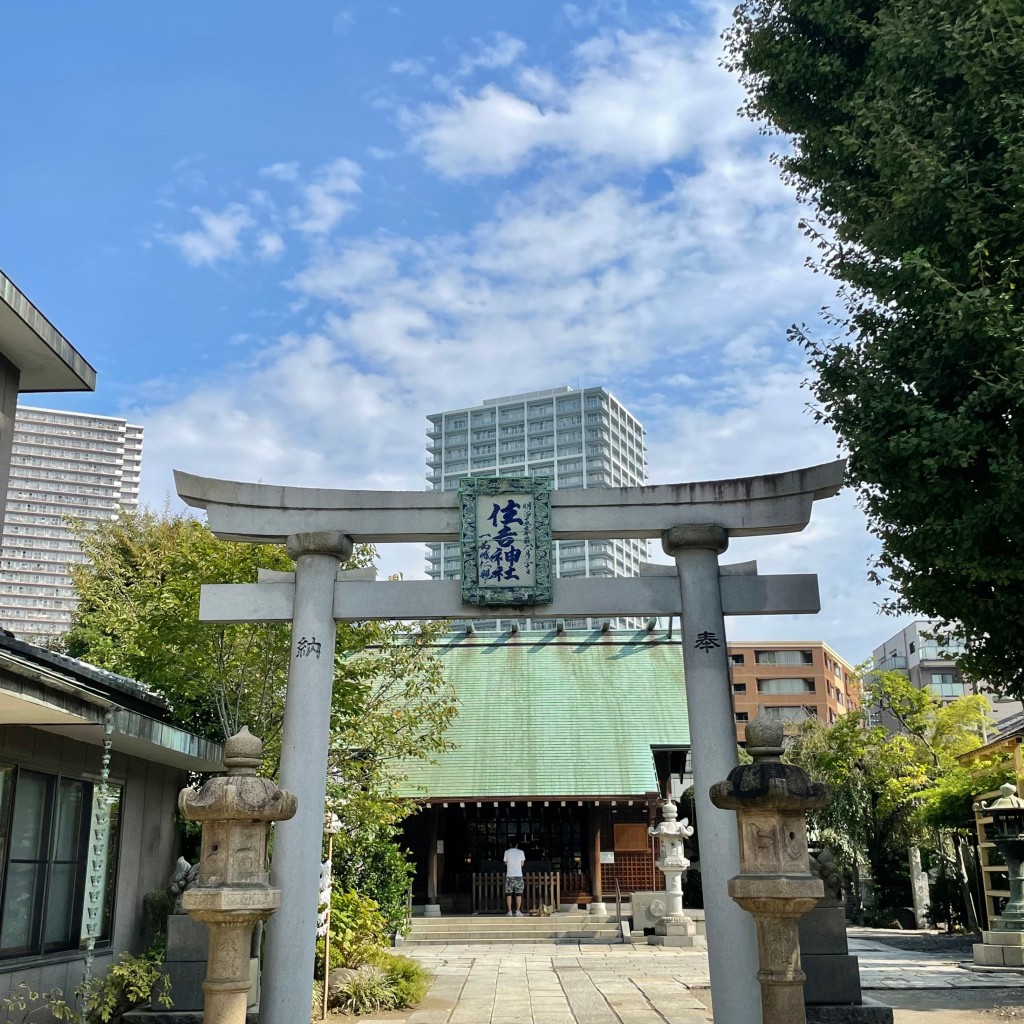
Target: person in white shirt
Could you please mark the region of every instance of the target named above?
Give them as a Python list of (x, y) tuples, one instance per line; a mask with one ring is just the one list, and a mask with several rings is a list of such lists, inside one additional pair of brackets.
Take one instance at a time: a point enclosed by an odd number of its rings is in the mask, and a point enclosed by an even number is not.
[[(508, 847), (504, 854), (504, 860), (506, 873), (505, 884), (506, 901), (508, 910), (507, 916), (522, 916), (521, 907), (524, 890), (523, 866), (525, 861), (525, 853), (519, 849), (515, 835), (508, 838)], [(513, 896), (515, 900), (515, 911), (513, 915)]]

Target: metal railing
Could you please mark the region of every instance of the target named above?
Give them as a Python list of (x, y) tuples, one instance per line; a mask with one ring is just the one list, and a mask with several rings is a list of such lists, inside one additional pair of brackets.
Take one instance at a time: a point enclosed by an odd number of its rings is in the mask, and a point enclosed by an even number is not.
[(616, 921), (616, 925), (619, 931), (621, 940), (625, 943), (626, 939), (622, 927), (622, 899), (620, 886), (618, 878), (615, 878)]

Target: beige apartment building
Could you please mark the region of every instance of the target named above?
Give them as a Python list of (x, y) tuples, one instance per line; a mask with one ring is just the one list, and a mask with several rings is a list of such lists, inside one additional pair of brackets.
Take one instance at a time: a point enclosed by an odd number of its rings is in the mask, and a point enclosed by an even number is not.
[(769, 716), (781, 719), (787, 723), (787, 732), (796, 732), (804, 721), (814, 718), (826, 725), (832, 723), (841, 715), (858, 707), (859, 689), (855, 668), (822, 641), (746, 641), (728, 643), (734, 710), (738, 741), (744, 740), (744, 724), (756, 716), (759, 706), (763, 704)]

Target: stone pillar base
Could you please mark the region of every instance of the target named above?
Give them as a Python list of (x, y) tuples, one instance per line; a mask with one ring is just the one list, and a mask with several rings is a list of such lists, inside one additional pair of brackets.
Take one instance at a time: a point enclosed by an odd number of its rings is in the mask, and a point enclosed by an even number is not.
[(603, 916), (607, 916), (608, 912), (608, 908), (606, 902), (591, 902), (588, 907), (588, 912), (592, 915)]
[(893, 1009), (866, 997), (863, 1004), (852, 1005), (806, 1006), (806, 1024), (894, 1024)]
[(423, 917), (437, 917), (441, 916), (441, 909), (439, 904), (425, 904), (423, 910)]
[(974, 961), (978, 966), (1024, 968), (1024, 932), (1005, 930), (987, 930), (982, 933), (983, 942), (973, 945)]
[(692, 948), (704, 945), (705, 940), (697, 935), (696, 924), (687, 916), (662, 918), (655, 926), (655, 933), (647, 937), (648, 944), (680, 948)]
[(830, 904), (823, 901), (799, 919), (801, 963), (806, 976), (804, 984), (805, 1005), (825, 1005), (860, 1004), (862, 1000), (858, 958), (848, 953), (845, 912), (842, 904)]

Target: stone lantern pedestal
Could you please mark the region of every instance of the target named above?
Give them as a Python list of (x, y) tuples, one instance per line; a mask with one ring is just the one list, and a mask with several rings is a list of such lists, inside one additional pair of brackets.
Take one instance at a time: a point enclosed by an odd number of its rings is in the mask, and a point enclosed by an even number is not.
[(689, 824), (687, 819), (678, 820), (676, 804), (670, 799), (663, 802), (663, 821), (648, 830), (651, 835), (659, 839), (661, 855), (655, 863), (666, 877), (666, 911), (655, 926), (655, 933), (648, 937), (648, 944), (675, 947), (695, 947), (701, 940), (697, 938), (695, 922), (685, 914), (683, 906), (683, 876), (690, 863), (685, 856), (683, 839), (691, 837), (694, 830)]
[(1024, 878), (1021, 873), (1024, 859), (1024, 801), (1017, 794), (1016, 786), (1010, 782), (1000, 787), (1001, 796), (988, 804), (981, 802), (974, 805), (974, 810), (992, 817), (991, 839), (1002, 854), (1006, 863), (1010, 898), (1002, 913), (990, 922), (991, 928), (982, 933), (983, 942), (973, 946), (975, 963), (980, 966), (1016, 968), (1024, 967)]
[(726, 780), (712, 785), (709, 798), (716, 807), (737, 812), (740, 852), (740, 874), (728, 880), (729, 896), (754, 917), (757, 933), (763, 1024), (806, 1024), (803, 987), (806, 976), (801, 968), (798, 919), (814, 907), (824, 894), (823, 882), (809, 873), (805, 811), (826, 806), (831, 798), (827, 785), (813, 782), (801, 768), (781, 763), (784, 733), (782, 721), (770, 720), (761, 714), (746, 727), (747, 750), (754, 758), (753, 764), (736, 766)]
[(209, 933), (207, 975), (204, 983), (204, 1024), (244, 1024), (251, 981), (249, 959), (254, 924), (268, 918), (281, 904), (281, 891), (270, 887), (267, 845), (270, 821), (290, 819), (296, 812), (296, 797), (277, 788), (272, 780), (255, 775), (262, 759), (262, 742), (244, 728), (225, 742), (226, 775), (213, 778), (198, 790), (186, 789), (179, 796), (179, 810), (185, 818), (202, 822), (202, 840), (198, 883), (182, 895), (182, 908), (193, 918), (206, 923)]

